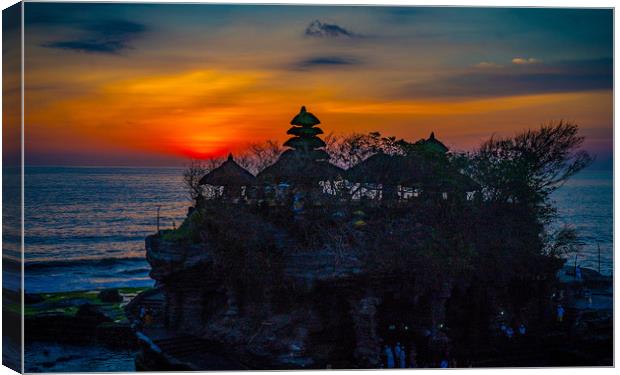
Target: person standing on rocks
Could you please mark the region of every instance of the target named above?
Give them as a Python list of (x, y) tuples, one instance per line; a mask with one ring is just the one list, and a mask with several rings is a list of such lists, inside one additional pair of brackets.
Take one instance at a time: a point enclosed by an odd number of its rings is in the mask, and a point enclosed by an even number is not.
[(153, 321), (153, 313), (151, 308), (149, 307), (146, 311), (146, 312), (143, 319), (144, 326), (148, 326), (147, 327), (151, 325)]
[(564, 318), (565, 310), (561, 304), (559, 304), (557, 308), (556, 316), (557, 320), (558, 323), (562, 323)]
[(400, 351), (399, 360), (399, 367), (402, 368), (406, 368), (406, 355), (405, 346), (403, 346)]

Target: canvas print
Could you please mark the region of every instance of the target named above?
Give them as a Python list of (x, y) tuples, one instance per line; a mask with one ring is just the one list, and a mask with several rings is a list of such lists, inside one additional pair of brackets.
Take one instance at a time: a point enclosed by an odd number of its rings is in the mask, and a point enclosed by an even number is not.
[[(317, 369), (384, 369), (589, 366), (613, 366), (613, 9), (523, 8), (26, 2), (4, 11), (3, 224), (3, 364), (24, 372), (95, 372)], [(24, 125), (20, 129), (22, 89)], [(23, 51), (23, 88), (20, 82)]]

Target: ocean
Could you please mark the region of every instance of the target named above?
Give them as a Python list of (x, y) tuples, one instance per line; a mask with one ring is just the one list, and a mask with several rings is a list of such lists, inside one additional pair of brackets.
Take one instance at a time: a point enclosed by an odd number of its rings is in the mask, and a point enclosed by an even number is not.
[(183, 182), (181, 168), (110, 168), (70, 167), (28, 167), (25, 176), (25, 261), (25, 291), (30, 292), (45, 292), (96, 289), (110, 287), (139, 286), (152, 286), (153, 282), (148, 275), (150, 268), (145, 259), (144, 239), (147, 235), (157, 233), (157, 208), (160, 207), (160, 225), (163, 230), (181, 224), (190, 205)]
[[(27, 167), (25, 178), (26, 258), (25, 290), (30, 293), (81, 290), (130, 286), (153, 286), (153, 281), (148, 277), (149, 266), (145, 259), (144, 238), (156, 232), (158, 205), (160, 209), (160, 225), (162, 229), (181, 225), (190, 204), (183, 183), (181, 168)], [(578, 231), (582, 245), (577, 254), (577, 263), (598, 270), (598, 246), (601, 252), (601, 271), (605, 274), (613, 273), (613, 180), (611, 171), (586, 170), (576, 176), (553, 195), (560, 213), (556, 226), (565, 224), (574, 226)], [(567, 254), (572, 263), (576, 254)]]

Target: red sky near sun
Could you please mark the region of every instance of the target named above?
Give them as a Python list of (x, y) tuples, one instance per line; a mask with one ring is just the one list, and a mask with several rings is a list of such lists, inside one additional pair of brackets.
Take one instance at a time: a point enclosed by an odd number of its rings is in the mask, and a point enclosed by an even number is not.
[[(612, 153), (613, 103), (611, 63), (611, 12), (488, 9), (464, 10), (429, 8), (416, 13), (392, 8), (345, 7), (151, 6), (112, 4), (31, 4), (26, 4), (26, 164), (151, 165), (180, 165), (192, 158), (206, 158), (241, 151), (250, 143), (270, 139), (285, 140), (289, 122), (303, 104), (321, 119), (324, 132), (338, 134), (375, 131), (417, 141), (432, 131), (452, 149), (471, 149), (492, 135), (510, 135), (548, 121), (564, 119), (580, 124), (588, 150), (601, 154)], [(567, 30), (562, 19), (582, 18), (576, 30)], [(521, 32), (526, 25), (531, 32)]]

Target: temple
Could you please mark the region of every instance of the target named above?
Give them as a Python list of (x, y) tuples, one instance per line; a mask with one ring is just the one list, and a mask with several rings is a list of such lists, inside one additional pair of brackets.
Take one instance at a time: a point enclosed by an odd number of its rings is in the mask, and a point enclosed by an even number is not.
[[(330, 159), (317, 117), (304, 108), (292, 119), (285, 151), (277, 159), (254, 176), (231, 156), (200, 179), (200, 183), (213, 193), (197, 200), (180, 228), (161, 230), (146, 238), (146, 253), (156, 288), (138, 295), (126, 309), (136, 317), (145, 306), (153, 310), (153, 320), (139, 329), (142, 350), (136, 362), (138, 369), (183, 370), (338, 368), (378, 368), (391, 365), (387, 354), (397, 347), (406, 351), (406, 367), (438, 367), (447, 361), (459, 361), (461, 366), (505, 364), (505, 358), (493, 363), (489, 358), (502, 355), (503, 327), (545, 327), (557, 288), (554, 275), (563, 263), (542, 251), (538, 227), (527, 205), (488, 201), (480, 197), (484, 191), (433, 132), (429, 138), (414, 142), (399, 141), (397, 148), (377, 150), (346, 170)], [(545, 342), (556, 348), (569, 343), (553, 333)], [(521, 351), (544, 351), (536, 341), (525, 341)], [(515, 290), (529, 293), (515, 295)]]
[(312, 203), (319, 203), (335, 193), (333, 186), (342, 181), (348, 186), (359, 186), (351, 197), (354, 202), (364, 198), (388, 202), (405, 201), (412, 198), (440, 196), (446, 200), (449, 195), (457, 194), (463, 196), (466, 192), (476, 190), (476, 185), (472, 180), (448, 164), (446, 155), (450, 150), (431, 133), (428, 139), (422, 139), (410, 145), (410, 151), (405, 155), (390, 155), (380, 151), (347, 170), (330, 163), (330, 157), (325, 149), (326, 143), (319, 137), (324, 131), (318, 127), (320, 120), (303, 106), (301, 110), (290, 122), (292, 126), (286, 133), (292, 135), (284, 144), (288, 149), (282, 153), (276, 162), (258, 173), (256, 177), (233, 161), (232, 155), (219, 167), (210, 172), (201, 179), (200, 184), (223, 187), (222, 193), (213, 197), (248, 203), (269, 202), (273, 205), (302, 200)]

